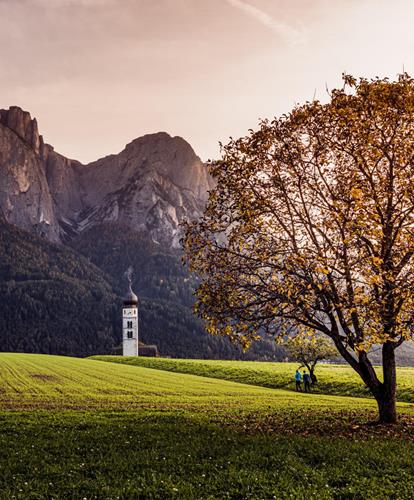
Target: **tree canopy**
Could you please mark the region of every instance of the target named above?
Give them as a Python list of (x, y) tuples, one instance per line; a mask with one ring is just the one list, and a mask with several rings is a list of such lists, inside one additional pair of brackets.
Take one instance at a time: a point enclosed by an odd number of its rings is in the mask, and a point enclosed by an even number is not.
[[(201, 276), (196, 307), (211, 333), (226, 335), (248, 347), (263, 330), (277, 337), (303, 332), (321, 332), (332, 339), (338, 351), (359, 374), (378, 401), (381, 422), (392, 422), (396, 420), (395, 398), (396, 384), (395, 349), (405, 341), (413, 339), (414, 237), (414, 79), (403, 73), (397, 80), (355, 78), (344, 74), (344, 88), (332, 90), (328, 104), (314, 101), (296, 107), (288, 114), (270, 121), (262, 121), (259, 129), (222, 147), (222, 158), (210, 165), (216, 182), (202, 220), (187, 224), (183, 243), (190, 266)], [(369, 350), (375, 344), (382, 344), (383, 380), (379, 378), (369, 358)]]
[(299, 361), (301, 364), (309, 370), (310, 377), (313, 384), (317, 382), (317, 378), (315, 374), (315, 369), (318, 362), (338, 357), (338, 353), (334, 345), (330, 339), (324, 336), (309, 335), (305, 333), (300, 333), (288, 337), (283, 344), (285, 347), (289, 357)]

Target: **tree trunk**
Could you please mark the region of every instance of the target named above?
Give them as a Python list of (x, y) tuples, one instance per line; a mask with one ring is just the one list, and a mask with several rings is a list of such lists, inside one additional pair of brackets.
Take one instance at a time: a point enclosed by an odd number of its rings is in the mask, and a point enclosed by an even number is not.
[(314, 368), (313, 367), (310, 371), (310, 376), (312, 384), (312, 385), (317, 383), (317, 378), (314, 372)]
[(379, 410), (379, 419), (380, 423), (394, 423), (397, 421), (396, 398), (396, 366), (394, 344), (388, 342), (383, 345), (382, 351), (383, 371), (383, 378), (384, 380), (376, 397)]
[(365, 352), (360, 354), (358, 372), (366, 384), (377, 401), (379, 413), (379, 423), (390, 424), (397, 422), (396, 399), (396, 369), (394, 347), (392, 343), (388, 342), (383, 344), (382, 351), (383, 373), (383, 382), (379, 381), (375, 372)]
[(338, 336), (332, 336), (338, 351), (351, 366), (360, 376), (375, 398), (377, 402), (379, 411), (379, 423), (384, 423), (391, 424), (397, 422), (396, 399), (396, 378), (395, 347), (393, 343), (389, 342), (383, 344), (382, 353), (384, 383), (379, 381), (375, 371), (365, 352), (360, 353), (357, 360), (350, 354), (340, 340)]
[(397, 419), (396, 402), (395, 396), (391, 398), (384, 396), (378, 396), (377, 401), (379, 412), (379, 422), (385, 424), (391, 424), (396, 423)]

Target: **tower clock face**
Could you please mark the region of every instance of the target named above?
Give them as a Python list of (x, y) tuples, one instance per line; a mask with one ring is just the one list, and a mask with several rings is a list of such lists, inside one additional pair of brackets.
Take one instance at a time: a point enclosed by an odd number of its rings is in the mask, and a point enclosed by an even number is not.
[(137, 316), (137, 308), (124, 308), (123, 311), (123, 317), (128, 318), (138, 317)]

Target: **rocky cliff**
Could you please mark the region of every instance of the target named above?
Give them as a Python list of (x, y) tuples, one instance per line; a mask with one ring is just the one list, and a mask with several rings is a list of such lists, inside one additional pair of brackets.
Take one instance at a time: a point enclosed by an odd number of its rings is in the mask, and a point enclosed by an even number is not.
[(60, 235), (59, 225), (55, 217), (53, 198), (46, 177), (44, 162), (42, 158), (43, 142), (38, 133), (36, 121), (31, 119), (29, 114), (14, 106), (8, 111), (0, 110), (0, 208), (4, 215), (6, 220), (24, 229), (33, 231), (41, 234), (53, 241), (59, 241)]
[(163, 132), (144, 136), (133, 141), (119, 154), (108, 156), (87, 165), (67, 158), (55, 152), (52, 146), (45, 144), (39, 132), (36, 120), (31, 118), (30, 114), (17, 107), (12, 107), (8, 110), (0, 110), (0, 208), (8, 221), (27, 230), (31, 230), (53, 241), (65, 241), (85, 230), (103, 222), (120, 222), (149, 235), (153, 241), (167, 247), (177, 247), (179, 238), (179, 224), (183, 218), (195, 218), (199, 216), (206, 201), (211, 183), (206, 167), (196, 155), (190, 145), (181, 137), (173, 137)]

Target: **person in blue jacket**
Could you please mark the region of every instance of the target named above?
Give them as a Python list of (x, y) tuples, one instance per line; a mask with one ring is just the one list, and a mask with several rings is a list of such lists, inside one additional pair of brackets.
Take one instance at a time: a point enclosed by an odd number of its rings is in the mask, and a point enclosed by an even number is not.
[(297, 369), (295, 375), (296, 389), (297, 390), (295, 391), (302, 392), (302, 388), (301, 384), (302, 380), (302, 376), (299, 370), (300, 369)]

